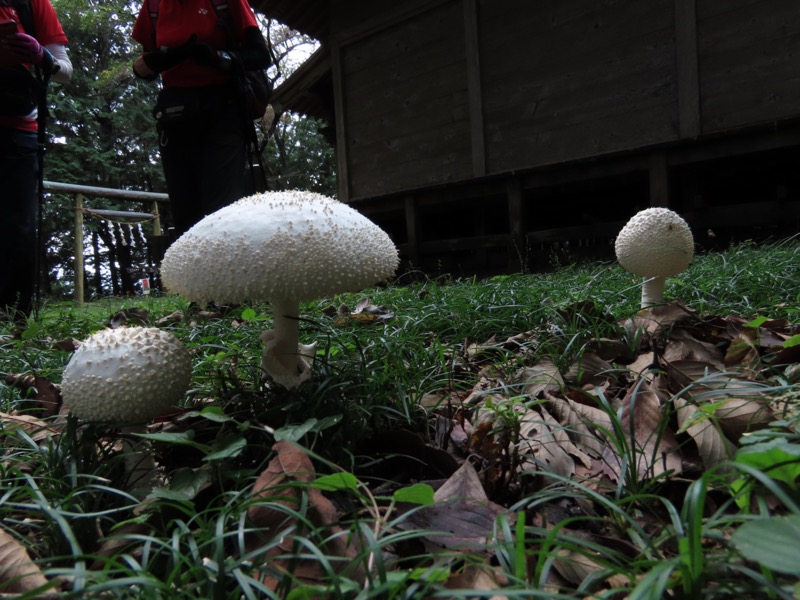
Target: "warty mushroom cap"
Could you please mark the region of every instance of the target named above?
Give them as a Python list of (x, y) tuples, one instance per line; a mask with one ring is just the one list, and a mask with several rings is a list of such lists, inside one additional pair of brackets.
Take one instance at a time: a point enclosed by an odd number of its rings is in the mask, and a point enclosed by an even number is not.
[(670, 277), (678, 275), (688, 267), (693, 256), (693, 236), (687, 223), (675, 212), (667, 208), (656, 207), (643, 210), (632, 217), (618, 234), (615, 243), (615, 250), (618, 261), (626, 270), (643, 277)]
[(170, 246), (161, 264), (162, 281), (169, 290), (197, 302), (235, 303), (251, 300), (289, 299), (302, 302), (328, 295), (358, 290), (391, 277), (398, 265), (397, 249), (386, 233), (358, 212), (345, 204), (317, 193), (302, 191), (281, 191), (252, 195), (229, 205), (202, 219)]
[(61, 388), (64, 406), (82, 420), (93, 422), (139, 423), (148, 421), (180, 400), (188, 388), (192, 372), (190, 355), (179, 340), (171, 333), (158, 328), (134, 327), (102, 330), (88, 337), (73, 354), (63, 373)]

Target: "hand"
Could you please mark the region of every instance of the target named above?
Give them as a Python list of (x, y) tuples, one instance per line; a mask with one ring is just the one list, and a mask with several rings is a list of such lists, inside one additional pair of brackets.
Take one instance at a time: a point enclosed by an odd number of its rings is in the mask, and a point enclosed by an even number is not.
[[(194, 55), (193, 53), (195, 48), (198, 44), (196, 35), (192, 35), (186, 42), (180, 45), (171, 47), (163, 47), (155, 51), (145, 53), (141, 58), (147, 68), (153, 73), (158, 73), (176, 66)], [(136, 63), (133, 69), (142, 75), (148, 75), (143, 68), (137, 69)]]
[(192, 49), (192, 58), (194, 58), (195, 62), (202, 67), (210, 67), (214, 69), (222, 68), (222, 60), (220, 57), (218, 52), (212, 47), (201, 42), (194, 45)]
[(44, 55), (45, 50), (33, 36), (20, 32), (15, 33), (15, 34), (8, 36), (3, 40), (4, 58), (8, 61), (12, 61), (16, 64), (28, 64), (41, 65)]

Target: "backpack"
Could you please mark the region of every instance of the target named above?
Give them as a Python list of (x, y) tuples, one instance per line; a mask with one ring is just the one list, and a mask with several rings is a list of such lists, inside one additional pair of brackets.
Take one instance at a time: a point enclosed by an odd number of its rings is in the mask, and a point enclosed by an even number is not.
[[(44, 91), (44, 87), (38, 67), (36, 77), (26, 68), (20, 66), (3, 69), (0, 78), (0, 114), (12, 116), (27, 116), (40, 106)], [(13, 7), (25, 32), (35, 38), (35, 25), (29, 0), (0, 0), (0, 5)]]
[[(259, 69), (255, 70), (244, 71), (237, 84), (241, 87), (249, 119), (256, 120), (264, 116), (273, 91), (273, 83), (267, 76), (264, 70)], [(233, 29), (233, 24), (231, 20), (228, 0), (211, 0), (213, 6), (218, 18), (218, 22), (226, 31), (229, 45), (234, 46), (237, 33)], [(147, 0), (147, 6), (153, 29), (154, 35), (159, 11), (159, 0)]]

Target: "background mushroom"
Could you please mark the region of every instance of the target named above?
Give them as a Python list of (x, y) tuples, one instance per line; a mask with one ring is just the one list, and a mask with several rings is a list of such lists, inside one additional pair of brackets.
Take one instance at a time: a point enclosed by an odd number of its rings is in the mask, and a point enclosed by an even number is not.
[(619, 233), (615, 242), (615, 250), (618, 261), (626, 270), (645, 278), (642, 291), (641, 307), (646, 307), (663, 303), (663, 294), (666, 277), (676, 276), (685, 270), (691, 262), (694, 244), (692, 234), (688, 225), (678, 214), (667, 208), (656, 207), (643, 210), (632, 217)]
[[(157, 328), (135, 327), (102, 330), (88, 337), (76, 350), (63, 372), (61, 387), (64, 406), (77, 417), (88, 422), (107, 422), (121, 425), (124, 433), (143, 432), (148, 421), (181, 400), (189, 386), (192, 370), (189, 353), (172, 333)], [(147, 487), (155, 471), (152, 455), (142, 443), (129, 439), (123, 441), (129, 484), (133, 487)]]
[(240, 200), (204, 218), (169, 247), (161, 264), (162, 281), (168, 289), (196, 302), (237, 303), (258, 300), (270, 300), (274, 310), (274, 328), (263, 333), (265, 348), (261, 366), (274, 382), (293, 389), (310, 376), (310, 363), (316, 348), (299, 344), (299, 304), (319, 297), (358, 290), (386, 279), (394, 273), (398, 264), (397, 249), (385, 232), (349, 206), (320, 194), (301, 191), (280, 191), (254, 195)]

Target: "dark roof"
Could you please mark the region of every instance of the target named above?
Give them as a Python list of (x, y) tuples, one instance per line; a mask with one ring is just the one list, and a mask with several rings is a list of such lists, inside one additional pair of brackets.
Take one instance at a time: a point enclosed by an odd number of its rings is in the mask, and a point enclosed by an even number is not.
[(333, 88), (330, 55), (325, 46), (329, 33), (330, 0), (250, 0), (251, 5), (255, 11), (264, 15), (313, 38), (321, 43), (322, 47), (305, 62), (289, 78), (276, 88), (272, 98), (273, 109), (279, 114), (287, 110), (324, 120), (332, 124), (334, 116)]
[(334, 107), (332, 74), (329, 54), (325, 49), (320, 48), (280, 85), (275, 90), (271, 100), (272, 106), (279, 115), (286, 109), (332, 123), (334, 118)]
[(329, 32), (330, 12), (330, 0), (250, 0), (250, 4), (255, 11), (263, 14), (269, 18), (274, 19), (323, 43), (327, 40)]

